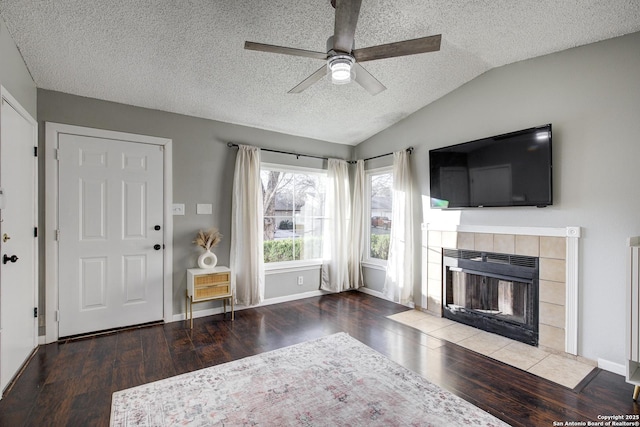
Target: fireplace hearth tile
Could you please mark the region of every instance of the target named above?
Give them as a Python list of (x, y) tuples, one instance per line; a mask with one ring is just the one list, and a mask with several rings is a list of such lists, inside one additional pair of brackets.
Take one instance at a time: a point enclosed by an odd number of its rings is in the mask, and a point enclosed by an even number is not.
[(511, 344), (513, 341), (508, 338), (494, 334), (485, 332), (480, 333), (458, 342), (457, 344), (464, 347), (486, 356), (490, 356), (493, 353)]
[(394, 320), (410, 325), (414, 323), (425, 319), (425, 314), (418, 310), (407, 310), (387, 317), (390, 319)]
[(532, 346), (517, 342), (512, 342), (512, 343), (502, 348), (491, 354), (491, 357), (504, 363), (509, 364), (523, 370), (528, 370), (549, 355), (549, 353)]
[(446, 340), (450, 342), (456, 343), (470, 337), (478, 334), (482, 332), (482, 331), (476, 328), (462, 324), (454, 322), (454, 324), (429, 332), (430, 335), (439, 338)]
[(550, 355), (528, 370), (531, 373), (558, 383), (572, 389), (587, 375), (595, 368), (583, 363), (556, 355)]
[(433, 317), (427, 317), (413, 324), (414, 327), (422, 332), (428, 333), (456, 324), (454, 321), (444, 318), (432, 316)]
[(421, 331), (421, 332), (428, 333), (457, 323), (443, 317), (438, 317), (416, 310), (409, 310), (407, 311), (395, 314), (388, 317), (390, 319), (405, 324)]
[[(421, 330), (424, 334), (425, 340), (421, 340), (421, 344), (429, 349), (435, 349), (444, 345), (444, 341), (453, 342), (468, 349), (536, 375), (573, 389), (598, 363), (580, 357), (576, 360), (562, 355), (551, 354), (555, 350), (547, 346), (543, 349), (527, 345), (501, 336), (486, 332), (443, 318), (418, 310), (408, 310), (387, 317), (397, 322), (416, 329), (420, 326), (426, 330)], [(427, 378), (435, 372), (425, 368), (429, 365), (430, 352), (412, 355), (408, 354), (404, 357), (410, 360), (412, 365), (416, 365), (416, 370)], [(546, 328), (557, 329), (541, 325), (542, 329)], [(431, 330), (431, 326), (438, 329)], [(463, 338), (464, 334), (470, 334)], [(508, 343), (502, 346), (504, 342)]]

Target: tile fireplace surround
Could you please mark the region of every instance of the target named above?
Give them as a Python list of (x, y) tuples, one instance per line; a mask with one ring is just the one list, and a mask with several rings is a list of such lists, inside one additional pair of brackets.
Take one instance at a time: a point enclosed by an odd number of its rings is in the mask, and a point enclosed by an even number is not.
[(557, 353), (564, 353), (577, 356), (578, 277), (578, 242), (581, 232), (579, 227), (556, 228), (483, 226), (423, 224), (422, 231), (422, 264), (423, 268), (422, 301), (422, 308), (435, 315), (442, 316), (442, 249), (462, 249), (539, 257), (539, 347)]

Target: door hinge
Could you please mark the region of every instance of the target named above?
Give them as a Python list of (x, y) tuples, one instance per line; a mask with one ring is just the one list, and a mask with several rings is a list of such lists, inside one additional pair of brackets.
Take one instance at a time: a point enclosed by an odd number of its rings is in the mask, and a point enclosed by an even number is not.
[(55, 160), (59, 160), (59, 148), (55, 148), (54, 151), (54, 158)]
[(37, 318), (38, 316), (38, 308), (36, 307), (34, 307), (34, 318)]
[(59, 310), (56, 310), (55, 313), (55, 321), (58, 322), (60, 321), (60, 315)]
[(59, 241), (60, 237), (60, 231), (61, 230), (57, 229), (55, 231), (55, 240), (58, 241)]
[(34, 156), (37, 157), (38, 155), (38, 147), (36, 146), (34, 146)]
[(36, 227), (34, 227), (34, 237), (38, 237), (38, 228)]

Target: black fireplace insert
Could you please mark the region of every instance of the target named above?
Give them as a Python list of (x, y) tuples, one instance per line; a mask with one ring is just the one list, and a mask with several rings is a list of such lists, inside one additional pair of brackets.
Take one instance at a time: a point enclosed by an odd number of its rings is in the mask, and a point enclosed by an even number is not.
[(443, 249), (443, 317), (535, 346), (538, 346), (538, 293), (539, 259), (535, 257), (465, 250)]

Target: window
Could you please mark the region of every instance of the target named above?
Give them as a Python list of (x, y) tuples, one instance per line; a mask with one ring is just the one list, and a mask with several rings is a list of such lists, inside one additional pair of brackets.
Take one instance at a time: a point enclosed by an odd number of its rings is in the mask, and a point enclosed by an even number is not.
[(386, 168), (367, 171), (366, 176), (366, 202), (370, 220), (369, 231), (366, 236), (366, 241), (365, 256), (367, 261), (381, 264), (385, 264), (388, 257), (390, 238), (390, 233), (392, 225), (392, 202), (393, 176), (391, 168)]
[(261, 176), (264, 208), (263, 212), (264, 216), (264, 263), (271, 263), (319, 259), (322, 258), (322, 239), (324, 216), (325, 186), (326, 175), (325, 171), (263, 164), (261, 170)]

